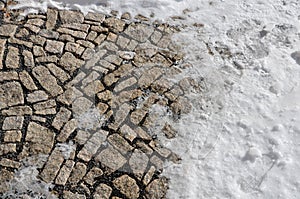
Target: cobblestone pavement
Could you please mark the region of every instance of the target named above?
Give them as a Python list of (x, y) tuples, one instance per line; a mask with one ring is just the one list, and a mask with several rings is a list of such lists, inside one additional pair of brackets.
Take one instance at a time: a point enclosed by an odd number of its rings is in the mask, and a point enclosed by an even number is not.
[[(161, 145), (157, 139), (157, 134), (163, 134), (170, 139), (176, 136), (176, 130), (169, 124), (160, 120), (161, 114), (168, 115), (174, 120), (179, 119), (181, 114), (189, 113), (191, 107), (184, 95), (192, 88), (199, 89), (199, 85), (191, 79), (185, 78), (175, 84), (172, 78), (182, 72), (178, 64), (182, 59), (179, 49), (170, 39), (176, 28), (164, 24), (150, 23), (140, 15), (134, 22), (129, 22), (130, 15), (124, 13), (121, 19), (100, 14), (90, 13), (85, 16), (81, 12), (49, 9), (46, 14), (28, 15), (23, 21), (5, 20), (5, 13), (1, 12), (0, 35), (0, 150), (0, 192), (4, 198), (71, 198), (124, 198), (133, 199), (142, 198), (157, 199), (165, 197), (168, 181), (162, 174), (164, 161), (179, 162), (180, 157)], [(164, 122), (158, 126), (158, 121)], [(0, 1), (0, 8), (4, 7)]]

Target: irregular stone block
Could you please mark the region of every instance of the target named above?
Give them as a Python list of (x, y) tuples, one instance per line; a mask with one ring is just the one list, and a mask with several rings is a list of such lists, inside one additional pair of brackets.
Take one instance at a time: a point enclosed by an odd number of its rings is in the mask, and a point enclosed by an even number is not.
[(0, 109), (10, 107), (8, 106), (12, 106), (25, 103), (24, 102), (24, 99), (22, 87), (21, 87), (20, 83), (16, 82), (9, 82), (1, 84), (0, 85)]
[(2, 128), (4, 130), (21, 130), (23, 125), (24, 117), (20, 116), (13, 116), (11, 117), (6, 117), (4, 120)]
[(20, 62), (19, 49), (15, 47), (11, 46), (8, 47), (8, 52), (6, 57), (5, 62), (6, 67), (11, 69), (15, 69), (20, 67)]
[[(113, 181), (114, 186), (123, 194), (128, 198), (132, 199), (136, 199), (139, 197), (139, 193), (140, 189), (135, 180), (127, 175), (124, 175), (118, 178)], [(130, 186), (130, 190), (129, 188)], [(156, 199), (158, 199), (157, 197)]]

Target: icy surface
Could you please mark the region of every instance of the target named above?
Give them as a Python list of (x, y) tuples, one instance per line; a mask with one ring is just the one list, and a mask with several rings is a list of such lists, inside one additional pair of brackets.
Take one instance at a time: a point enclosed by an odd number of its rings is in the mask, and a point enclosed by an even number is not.
[[(179, 133), (178, 137), (170, 141), (161, 138), (165, 145), (181, 156), (183, 160), (180, 165), (166, 163), (164, 172), (170, 179), (170, 189), (168, 193), (168, 198), (196, 199), (201, 198), (243, 198), (248, 199), (265, 198), (286, 198), (293, 199), (300, 198), (300, 74), (299, 55), (294, 53), (300, 51), (300, 2), (296, 0), (191, 0), (181, 1), (167, 0), (147, 1), (127, 0), (119, 1), (115, 0), (107, 1), (77, 1), (65, 0), (60, 3), (50, 0), (35, 1), (31, 0), (20, 0), (21, 4), (14, 7), (25, 7), (39, 9), (45, 11), (47, 6), (78, 8), (85, 12), (91, 10), (108, 13), (113, 9), (121, 12), (130, 11), (133, 15), (139, 13), (149, 16), (153, 12), (156, 17), (162, 20), (181, 25), (186, 25), (182, 32), (174, 37), (187, 53), (186, 60), (194, 66), (186, 71), (185, 75), (199, 78), (204, 77), (206, 88), (201, 94), (191, 94), (189, 97), (193, 104), (193, 113), (185, 116), (174, 125)], [(181, 15), (181, 18), (174, 21), (167, 17)], [(28, 9), (31, 13), (35, 9)]]

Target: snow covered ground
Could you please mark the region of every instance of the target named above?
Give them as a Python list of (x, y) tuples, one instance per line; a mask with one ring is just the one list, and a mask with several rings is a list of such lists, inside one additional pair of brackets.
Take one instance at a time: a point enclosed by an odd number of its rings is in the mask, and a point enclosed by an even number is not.
[[(178, 165), (165, 163), (164, 175), (171, 178), (168, 198), (173, 199), (241, 198), (245, 199), (260, 198), (269, 199), (273, 198), (296, 199), (300, 197), (300, 65), (296, 61), (295, 52), (300, 51), (300, 0), (172, 0), (143, 1), (131, 0), (81, 1), (63, 0), (64, 4), (49, 0), (20, 0), (18, 7), (41, 8), (45, 10), (48, 5), (62, 8), (66, 3), (71, 8), (77, 7), (84, 11), (93, 10), (107, 13), (112, 9), (122, 11), (129, 11), (134, 14), (139, 13), (149, 16), (153, 12), (156, 18), (176, 24), (185, 26), (182, 32), (175, 36), (176, 41), (182, 44), (182, 49), (187, 53), (186, 60), (194, 66), (185, 71), (185, 75), (199, 79), (204, 76), (206, 88), (201, 94), (191, 94), (189, 97), (193, 105), (193, 113), (185, 116), (175, 125), (179, 132), (178, 137), (172, 140), (162, 140), (164, 144), (182, 157), (182, 163)], [(173, 20), (168, 17), (181, 15), (181, 19)], [(199, 27), (201, 23), (205, 27)]]

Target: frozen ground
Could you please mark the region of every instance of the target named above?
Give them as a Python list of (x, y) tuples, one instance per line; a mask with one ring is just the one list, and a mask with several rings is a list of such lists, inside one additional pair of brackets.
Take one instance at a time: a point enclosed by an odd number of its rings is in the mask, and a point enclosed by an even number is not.
[[(284, 198), (293, 199), (300, 198), (300, 65), (292, 54), (300, 50), (300, 2), (296, 0), (198, 0), (176, 1), (172, 0), (144, 1), (129, 0), (120, 1), (114, 0), (104, 2), (108, 7), (100, 6), (99, 1), (84, 1), (83, 6), (75, 5), (84, 11), (95, 10), (108, 12), (112, 9), (148, 15), (152, 12), (160, 19), (181, 25), (186, 25), (182, 32), (174, 38), (180, 43), (187, 54), (186, 60), (192, 63), (193, 67), (186, 71), (186, 75), (197, 78), (204, 77), (206, 84), (206, 90), (200, 95), (189, 95), (190, 99), (194, 105), (193, 114), (187, 115), (175, 124), (179, 131), (178, 137), (172, 141), (162, 140), (171, 149), (181, 155), (183, 160), (181, 165), (166, 164), (164, 174), (171, 178), (168, 196), (170, 199), (223, 198)], [(50, 0), (43, 1), (39, 4), (32, 0), (22, 0), (21, 6), (30, 7), (41, 7), (45, 9), (47, 5), (62, 7), (63, 5)], [(181, 15), (182, 19), (175, 21), (167, 18), (174, 15)], [(191, 12), (181, 13), (184, 8), (190, 8)], [(83, 1), (64, 0), (65, 3), (75, 2), (79, 3)], [(198, 25), (204, 23), (204, 28)]]

